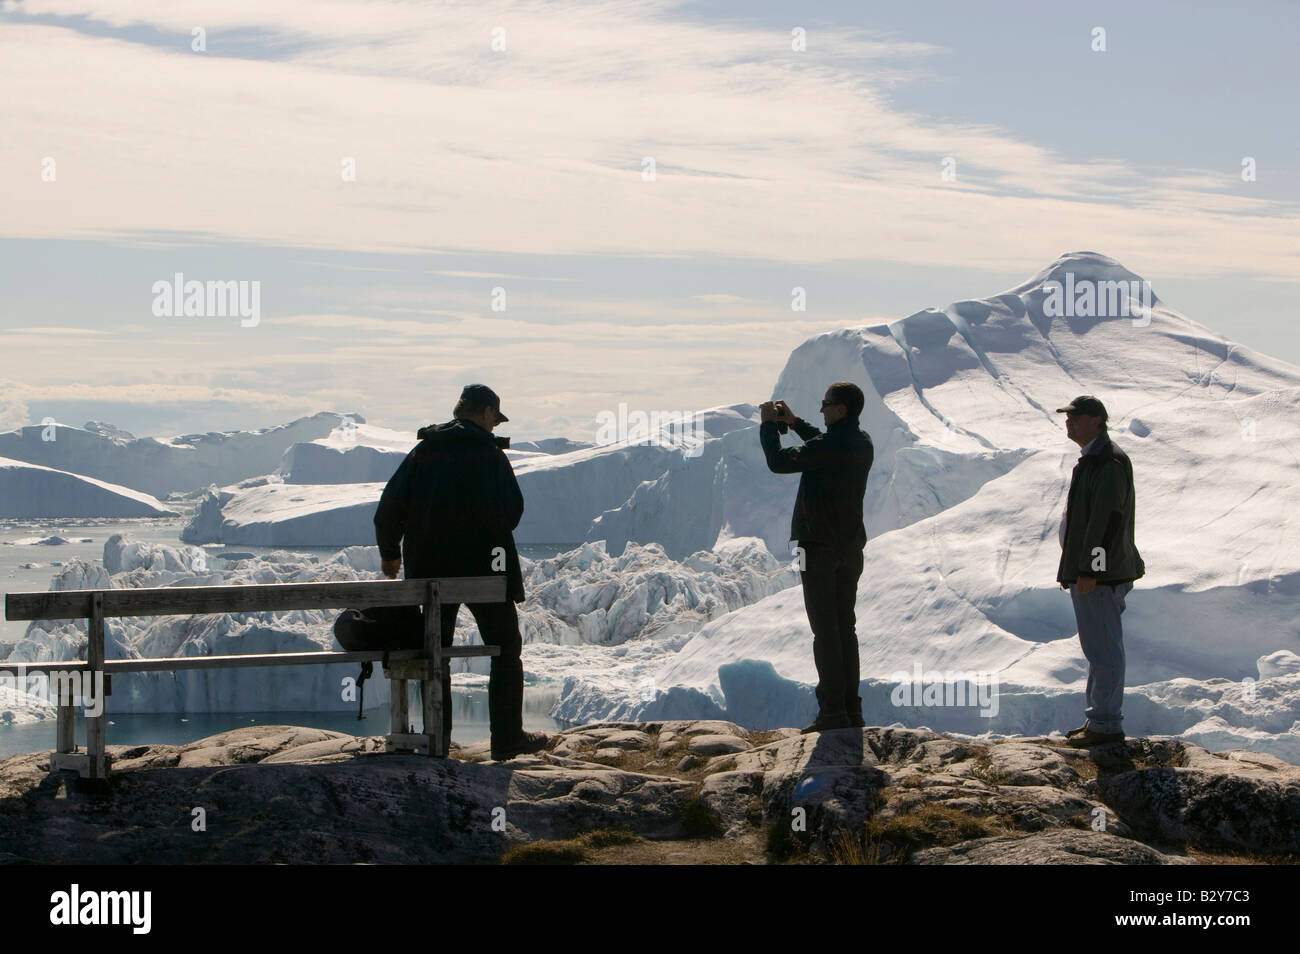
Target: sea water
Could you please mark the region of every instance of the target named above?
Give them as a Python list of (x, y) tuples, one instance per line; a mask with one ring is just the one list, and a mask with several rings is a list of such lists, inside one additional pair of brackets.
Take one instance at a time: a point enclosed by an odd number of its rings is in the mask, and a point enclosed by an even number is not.
[[(366, 710), (364, 719), (358, 720), (356, 712), (319, 712), (297, 711), (222, 713), (145, 713), (108, 715), (107, 738), (108, 745), (187, 744), (209, 736), (249, 726), (287, 725), (317, 728), (361, 736), (386, 735), (390, 729), (389, 708), (385, 705)], [(463, 745), (489, 739), (487, 691), (484, 687), (453, 688), (453, 741)], [(20, 725), (0, 725), (0, 759), (23, 753), (53, 750), (56, 742), (56, 722), (53, 718)], [(525, 686), (523, 728), (554, 733), (565, 727), (549, 715), (560, 691), (559, 683), (547, 683)], [(79, 748), (85, 749), (85, 721), (78, 710), (74, 737)], [(416, 732), (422, 730), (422, 720), (414, 691), (409, 709)]]

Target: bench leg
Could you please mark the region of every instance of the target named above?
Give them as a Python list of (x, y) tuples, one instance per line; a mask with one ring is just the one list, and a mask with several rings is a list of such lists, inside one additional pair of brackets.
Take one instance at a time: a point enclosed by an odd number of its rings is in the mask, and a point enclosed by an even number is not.
[(391, 725), (390, 732), (395, 735), (400, 735), (410, 733), (408, 706), (408, 681), (404, 679), (390, 679), (391, 711)]
[[(93, 682), (91, 687), (83, 686), (83, 700), (88, 699), (100, 706), (100, 716), (86, 717), (88, 767), (84, 777), (99, 779), (107, 779), (109, 771), (109, 760), (106, 753), (106, 735), (107, 715), (106, 710), (107, 678), (102, 669), (105, 658), (105, 623), (102, 591), (97, 591), (92, 595), (91, 612), (88, 622), (87, 658), (88, 668), (83, 674)], [(95, 701), (91, 693), (100, 696)]]
[(50, 759), (50, 771), (76, 771), (80, 777), (91, 779), (106, 779), (110, 776), (111, 762), (105, 751), (106, 735), (106, 715), (87, 717), (87, 744), (85, 752), (79, 752), (75, 743), (75, 721), (76, 709), (68, 686), (60, 686), (57, 709), (56, 738), (56, 748)]
[(429, 755), (445, 757), (447, 753), (443, 737), (443, 727), (444, 723), (442, 681), (444, 670), (441, 641), (441, 603), (437, 582), (432, 580), (428, 585), (426, 600), (424, 606), (424, 645), (426, 657), (430, 662), (428, 675), (432, 677), (421, 680), (425, 689), (423, 703), (424, 732), (429, 738)]
[(97, 717), (87, 717), (87, 752), (89, 759), (89, 771), (86, 777), (93, 778), (107, 778), (109, 769), (106, 751), (106, 715), (101, 715)]
[(423, 679), (422, 684), (424, 733), (430, 738), (430, 754), (438, 756), (446, 756), (443, 732), (444, 718), (441, 679)]
[(64, 700), (60, 699), (57, 708), (57, 722), (56, 753), (62, 754), (75, 752), (75, 707), (71, 704), (63, 704)]

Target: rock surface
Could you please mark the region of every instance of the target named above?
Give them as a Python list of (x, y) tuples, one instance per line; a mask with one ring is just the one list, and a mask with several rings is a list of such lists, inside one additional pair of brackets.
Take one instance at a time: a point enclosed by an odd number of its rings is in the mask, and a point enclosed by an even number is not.
[(1241, 751), (1213, 754), (1189, 743), (1151, 738), (1077, 751), (1052, 738), (991, 742), (956, 739), (924, 730), (872, 727), (803, 735), (789, 729), (755, 734), (729, 722), (704, 721), (591, 724), (556, 735), (548, 751), (506, 762), (491, 762), (487, 742), (455, 748), (449, 760), (383, 751), (383, 739), (291, 726), (250, 726), (183, 745), (109, 746), (114, 774), (108, 782), (83, 782), (70, 773), (48, 774), (48, 752), (17, 756), (0, 762), (0, 861), (11, 863), (410, 863), (492, 861), (525, 846), (620, 833), (620, 860), (637, 859), (635, 845), (656, 846), (643, 856), (676, 860), (819, 861), (937, 864), (1180, 864), (1227, 860), (1293, 861), (1300, 852), (1300, 769), (1268, 756)]

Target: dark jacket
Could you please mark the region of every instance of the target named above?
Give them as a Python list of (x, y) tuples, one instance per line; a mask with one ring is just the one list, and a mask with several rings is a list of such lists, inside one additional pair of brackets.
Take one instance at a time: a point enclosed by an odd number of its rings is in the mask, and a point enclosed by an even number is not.
[(377, 542), (382, 559), (391, 560), (403, 556), (406, 579), (460, 576), (487, 576), (503, 572), (499, 558), (494, 570), (494, 547), (504, 550), (508, 598), (516, 603), (524, 601), (522, 575), (512, 532), (521, 520), (525, 504), (511, 465), (499, 442), (505, 442), (474, 422), (458, 419), (423, 428), (416, 434), (422, 441), (411, 450), (385, 487), (374, 516)]
[(776, 421), (760, 424), (760, 439), (770, 470), (776, 473), (800, 472), (801, 476), (791, 526), (791, 539), (801, 543), (826, 543), (863, 548), (867, 542), (862, 506), (874, 449), (869, 435), (859, 428), (858, 419), (845, 417), (830, 425), (825, 433), (799, 418), (792, 427), (805, 444), (781, 449)]
[(1094, 577), (1100, 585), (1131, 582), (1143, 576), (1146, 569), (1134, 543), (1135, 495), (1132, 465), (1127, 455), (1103, 432), (1085, 455), (1081, 455), (1073, 471), (1066, 509), (1064, 542), (1056, 580), (1065, 587), (1082, 577)]

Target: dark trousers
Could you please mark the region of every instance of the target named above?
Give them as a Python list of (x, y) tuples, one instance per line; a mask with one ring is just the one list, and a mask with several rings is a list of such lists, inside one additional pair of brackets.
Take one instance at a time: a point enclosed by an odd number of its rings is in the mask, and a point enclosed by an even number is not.
[(860, 674), (855, 608), (858, 582), (864, 566), (863, 547), (853, 544), (846, 546), (821, 543), (800, 543), (805, 557), (805, 569), (801, 571), (804, 601), (813, 637), (814, 658), (819, 680), (816, 693), (821, 715), (852, 715), (860, 712), (861, 703), (858, 693)]
[[(521, 661), (521, 639), (515, 602), (508, 601), (500, 603), (466, 604), (476, 622), (485, 645), (500, 647), (500, 654), (491, 658), (489, 686), (489, 707), (490, 729), (493, 745), (504, 745), (513, 742), (522, 731), (523, 687), (523, 669)], [(444, 603), (441, 607), (441, 642), (444, 649), (452, 644), (459, 603)], [(452, 708), (450, 679), (443, 679), (444, 738), (450, 739)]]

